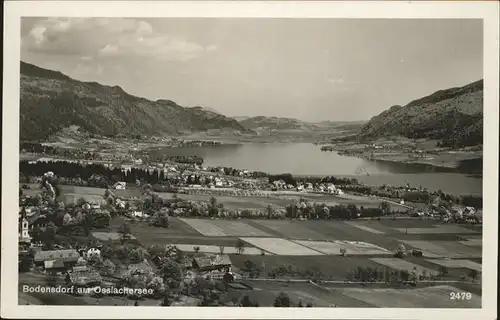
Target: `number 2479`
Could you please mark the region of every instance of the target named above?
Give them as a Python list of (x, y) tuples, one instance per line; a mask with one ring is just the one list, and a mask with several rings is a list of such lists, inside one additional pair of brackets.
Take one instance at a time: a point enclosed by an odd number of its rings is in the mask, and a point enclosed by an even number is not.
[(469, 292), (450, 292), (450, 299), (453, 300), (471, 300), (472, 296), (473, 295)]

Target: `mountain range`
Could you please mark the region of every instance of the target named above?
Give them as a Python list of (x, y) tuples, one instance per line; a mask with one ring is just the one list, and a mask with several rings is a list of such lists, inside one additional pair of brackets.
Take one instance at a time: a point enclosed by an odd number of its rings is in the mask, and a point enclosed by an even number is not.
[(365, 140), (388, 136), (400, 135), (408, 138), (417, 139), (421, 138), (438, 140), (440, 146), (457, 148), (462, 147), (479, 145), (483, 144), (483, 79), (464, 86), (438, 91), (430, 95), (413, 101), (404, 106), (394, 106), (374, 117), (362, 126), (358, 137)]
[(247, 133), (250, 132), (239, 124), (236, 120), (205, 109), (201, 107), (185, 108), (170, 100), (159, 100), (153, 101), (128, 94), (120, 86), (108, 86), (93, 82), (84, 82), (73, 79), (59, 72), (42, 68), (25, 62), (21, 62), (20, 97), (20, 134), (21, 140), (43, 140), (65, 127), (76, 125), (89, 132), (103, 135), (130, 134), (157, 135), (164, 134), (179, 134), (192, 132), (207, 131), (215, 129)]
[(430, 95), (413, 101), (404, 106), (394, 106), (365, 122), (352, 122), (346, 123), (330, 121), (319, 123), (313, 123), (291, 118), (258, 116), (254, 117), (227, 117), (208, 107), (183, 107), (170, 100), (161, 99), (154, 101), (128, 94), (121, 87), (103, 85), (96, 82), (82, 82), (56, 71), (46, 69), (21, 61), (20, 100), (20, 132), (21, 140), (43, 140), (64, 128), (75, 125), (91, 133), (111, 136), (119, 134), (128, 135), (141, 135), (185, 134), (215, 130), (227, 132), (252, 134), (264, 130), (291, 130), (307, 132), (330, 130), (337, 130), (341, 127), (357, 133), (356, 138), (363, 140), (370, 140), (385, 136), (399, 135), (415, 139), (422, 138), (439, 140), (442, 146), (457, 147), (481, 145), (483, 137), (483, 80), (460, 87), (437, 91)]
[(241, 117), (238, 119), (240, 124), (244, 127), (250, 130), (294, 130), (300, 129), (301, 130), (310, 130), (312, 131), (318, 129), (318, 126), (312, 123), (292, 118), (274, 117), (257, 116), (255, 117)]

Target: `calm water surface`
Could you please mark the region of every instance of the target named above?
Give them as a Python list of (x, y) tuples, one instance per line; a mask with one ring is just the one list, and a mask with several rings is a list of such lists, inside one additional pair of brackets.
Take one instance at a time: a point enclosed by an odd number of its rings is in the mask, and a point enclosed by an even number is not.
[(309, 143), (251, 143), (238, 145), (226, 145), (219, 147), (162, 149), (161, 153), (177, 155), (197, 155), (203, 157), (205, 166), (224, 166), (266, 172), (273, 174), (282, 173), (291, 173), (295, 175), (329, 175), (353, 177), (367, 184), (374, 185), (388, 184), (401, 185), (408, 183), (413, 186), (420, 186), (433, 190), (440, 190), (457, 194), (482, 194), (482, 179), (428, 166), (365, 160), (354, 157), (341, 156), (334, 152), (321, 152), (320, 147)]

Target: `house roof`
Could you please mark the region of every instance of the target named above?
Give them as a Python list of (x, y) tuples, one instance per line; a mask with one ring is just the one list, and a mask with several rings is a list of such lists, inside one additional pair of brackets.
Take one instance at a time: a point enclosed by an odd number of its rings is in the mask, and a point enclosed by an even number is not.
[(138, 272), (136, 271), (143, 272), (147, 272), (145, 273), (151, 272), (154, 270), (148, 262), (139, 262), (141, 263), (130, 264), (125, 272), (126, 274), (131, 273)]
[(81, 285), (85, 285), (91, 283), (97, 283), (102, 281), (102, 277), (101, 276), (98, 272), (94, 271), (86, 270), (88, 271), (76, 271), (69, 273), (71, 282), (77, 284)]
[(34, 261), (39, 262), (58, 259), (64, 262), (75, 262), (79, 260), (80, 255), (77, 250), (70, 249), (66, 249), (68, 250), (57, 250), (43, 251), (39, 251), (35, 253)]
[(64, 263), (62, 260), (56, 259), (58, 260), (48, 260), (44, 261), (44, 265), (45, 269), (60, 268), (64, 268)]
[(199, 268), (209, 268), (232, 265), (231, 261), (228, 255), (226, 254), (222, 254), (224, 255), (214, 255), (204, 256), (194, 257), (193, 259)]
[(37, 213), (31, 216), (27, 217), (29, 225), (31, 225), (37, 221), (37, 220), (41, 219), (45, 219), (47, 218), (46, 216), (42, 214)]
[(85, 265), (78, 265), (73, 267), (73, 272), (76, 272), (87, 271), (87, 266)]

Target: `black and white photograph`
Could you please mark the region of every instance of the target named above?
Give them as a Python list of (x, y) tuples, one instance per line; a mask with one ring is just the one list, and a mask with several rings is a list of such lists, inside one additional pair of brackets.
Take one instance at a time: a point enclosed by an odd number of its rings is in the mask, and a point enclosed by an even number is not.
[[(3, 28), (18, 40), (4, 43), (4, 52), (14, 51), (5, 61), (4, 94), (9, 91), (9, 102), (3, 101), (2, 257), (9, 246), (9, 259), (2, 259), (2, 277), (14, 282), (9, 299), (22, 312), (53, 306), (51, 317), (63, 316), (57, 308), (83, 306), (81, 317), (87, 310), (118, 310), (124, 315), (166, 314), (175, 310), (177, 319), (185, 308), (197, 319), (222, 313), (244, 317), (311, 315), (322, 317), (351, 316), (362, 310), (369, 316), (386, 309), (388, 317), (424, 316), (426, 309), (449, 311), (467, 318), (494, 319), (496, 306), (496, 283), (498, 191), (498, 31), (498, 3), (467, 3), (445, 6), (437, 6), (445, 15), (411, 17), (412, 6), (398, 16), (283, 15), (229, 14), (237, 3), (228, 3), (224, 15), (203, 14), (207, 4), (179, 2), (179, 14), (169, 5), (158, 1), (156, 9), (131, 4), (126, 14), (120, 15), (117, 2), (99, 12), (100, 2), (76, 4), (23, 15), (34, 3), (20, 1), (15, 22)], [(296, 12), (292, 4), (277, 3), (272, 12)], [(333, 4), (309, 3), (321, 13), (323, 6), (334, 13)], [(59, 3), (46, 1), (45, 6), (59, 7)], [(261, 7), (245, 4), (257, 13)], [(2, 301), (8, 295), (2, 284)]]

